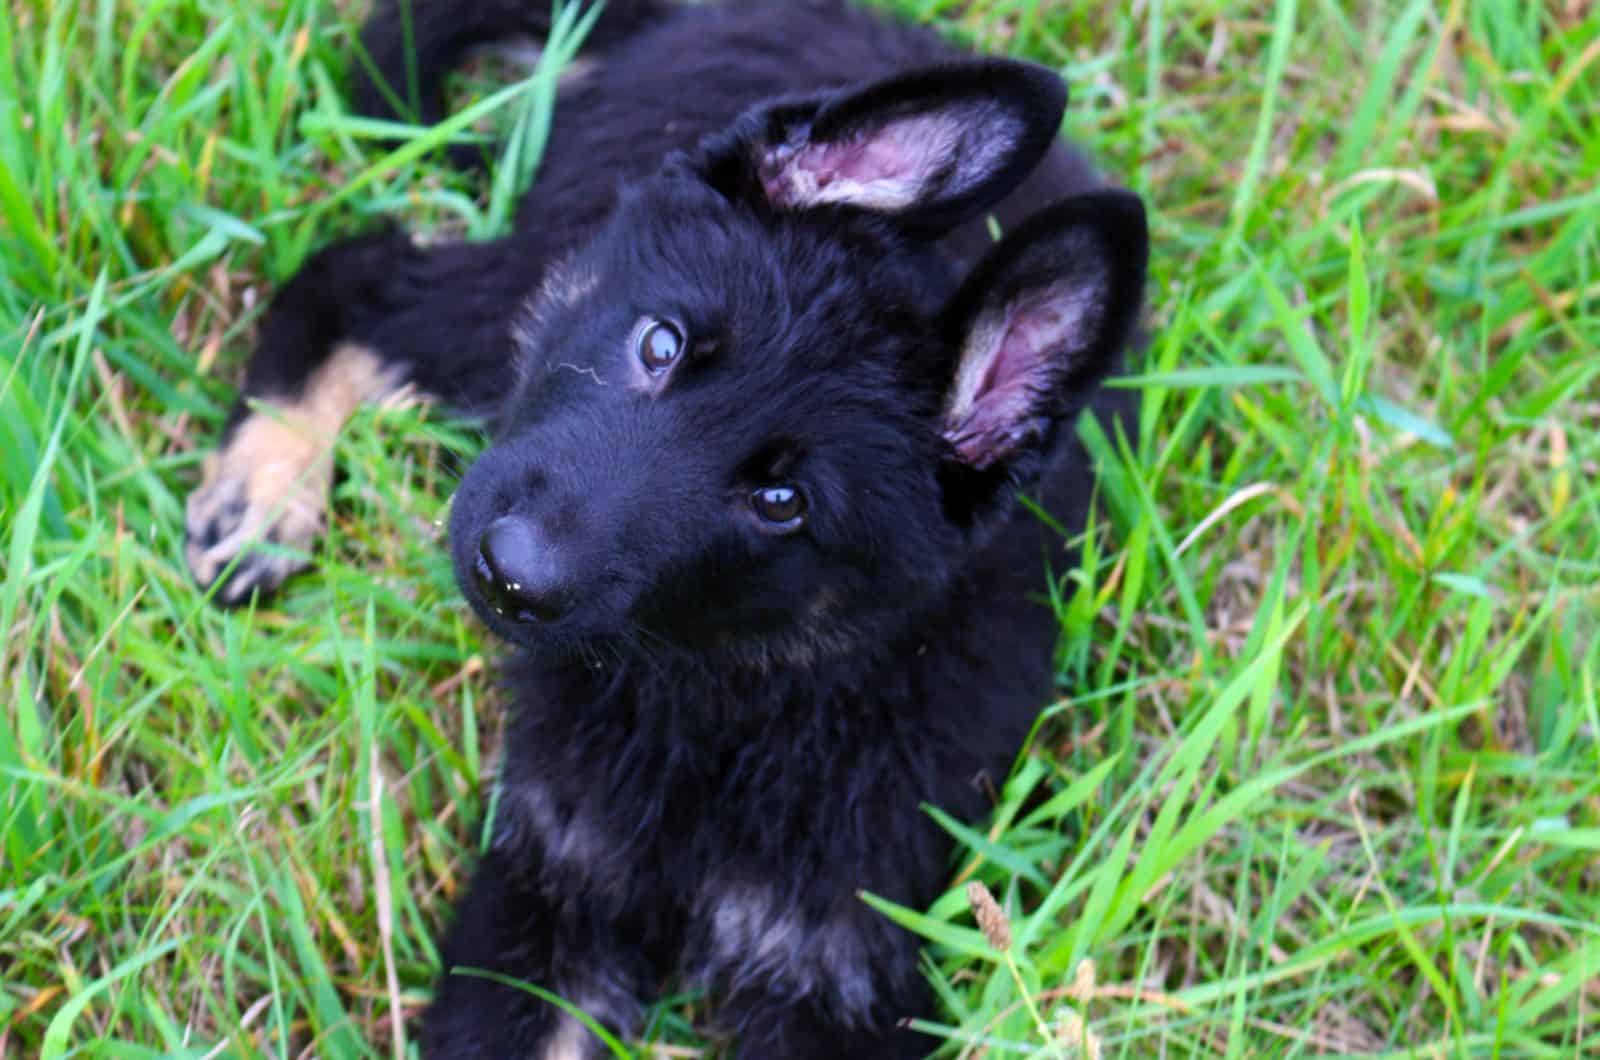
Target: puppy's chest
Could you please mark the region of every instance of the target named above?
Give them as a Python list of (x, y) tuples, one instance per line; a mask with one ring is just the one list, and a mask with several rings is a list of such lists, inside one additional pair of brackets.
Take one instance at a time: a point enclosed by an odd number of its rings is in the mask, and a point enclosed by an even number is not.
[[(802, 866), (813, 873), (826, 866), (842, 886), (853, 887), (874, 873), (877, 845), (868, 838), (897, 830), (896, 821), (917, 816), (916, 806), (927, 798), (914, 776), (900, 770), (886, 748), (840, 747), (833, 755), (757, 745), (708, 763), (687, 752), (646, 757), (643, 761), (549, 754), (520, 756), (503, 774), (496, 830), (501, 842), (536, 854), (542, 873), (562, 882), (617, 893), (645, 889), (670, 892), (683, 905), (703, 903), (703, 880), (715, 867), (738, 867), (740, 877), (784, 877)], [(750, 900), (738, 903), (749, 909), (775, 907), (773, 903)]]
[(884, 846), (923, 819), (918, 805), (939, 798), (933, 789), (943, 756), (888, 726), (871, 726), (856, 718), (814, 710), (804, 721), (784, 718), (731, 731), (651, 731), (636, 712), (587, 711), (539, 718), (528, 716), (511, 739), (503, 769), (499, 827), (507, 842), (525, 847), (551, 879), (622, 896), (629, 892), (668, 893), (684, 907), (701, 903), (704, 879), (719, 870), (738, 868), (738, 878), (786, 877), (802, 871), (852, 894), (883, 871)]
[[(904, 942), (858, 899), (858, 890), (892, 891), (890, 861), (906, 853), (884, 830), (860, 819), (829, 819), (843, 809), (828, 805), (812, 815), (805, 806), (743, 796), (699, 796), (677, 805), (666, 791), (656, 806), (603, 800), (597, 789), (575, 799), (552, 784), (522, 783), (501, 794), (507, 825), (501, 838), (537, 848), (545, 886), (556, 893), (587, 895), (631, 915), (674, 919), (682, 972), (691, 980), (715, 991), (776, 991), (794, 1000), (808, 998), (850, 1022), (865, 1021), (877, 1000), (877, 986), (892, 974)], [(855, 842), (870, 832), (883, 841)]]
[(926, 897), (906, 893), (906, 881), (943, 871), (943, 840), (918, 807), (938, 799), (937, 779), (949, 764), (936, 748), (889, 724), (873, 725), (859, 702), (853, 715), (814, 710), (803, 720), (780, 715), (772, 724), (702, 736), (651, 734), (635, 712), (525, 715), (504, 764), (496, 842), (522, 852), (552, 895), (583, 895), (628, 918), (676, 925), (669, 930), (687, 976), (715, 990), (775, 990), (791, 998), (807, 997), (849, 1021), (865, 1020), (876, 1000), (874, 982), (883, 983), (910, 944), (858, 899), (863, 889), (903, 902)]

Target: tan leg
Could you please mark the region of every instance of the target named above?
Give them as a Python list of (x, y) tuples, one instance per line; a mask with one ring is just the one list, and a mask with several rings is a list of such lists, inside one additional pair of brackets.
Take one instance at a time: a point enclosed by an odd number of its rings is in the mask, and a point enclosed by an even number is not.
[[(235, 559), (239, 561), (215, 595), (219, 602), (232, 605), (245, 601), (255, 589), (269, 593), (293, 573), (310, 565), (309, 550), (324, 529), (333, 471), (332, 447), (341, 428), (362, 402), (377, 400), (398, 389), (401, 372), (367, 347), (348, 343), (337, 348), (308, 381), (301, 396), (257, 408), (238, 424), (221, 450), (205, 458), (202, 483), (188, 498), (186, 524), (186, 558), (199, 584), (210, 587)], [(270, 551), (252, 547), (262, 543), (278, 546)]]

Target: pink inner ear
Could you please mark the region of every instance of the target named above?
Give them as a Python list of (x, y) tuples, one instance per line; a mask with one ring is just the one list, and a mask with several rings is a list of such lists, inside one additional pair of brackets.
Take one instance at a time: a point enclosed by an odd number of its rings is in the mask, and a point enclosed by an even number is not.
[(1012, 141), (999, 122), (989, 117), (986, 127), (997, 142), (964, 144), (963, 132), (988, 117), (978, 105), (964, 105), (890, 121), (832, 142), (786, 144), (765, 153), (759, 167), (765, 194), (778, 206), (802, 207), (827, 203), (843, 203), (887, 211), (902, 210), (934, 192), (933, 183), (952, 184), (951, 191), (965, 190), (963, 185), (981, 177), (998, 152), (1009, 150)]
[(1074, 369), (1076, 359), (1093, 344), (1104, 295), (1099, 282), (1081, 282), (1030, 293), (979, 319), (967, 342), (947, 412), (945, 434), (964, 461), (982, 469), (1014, 454), (1030, 437), (1043, 430), (1052, 414), (1057, 390)]
[(923, 181), (946, 164), (955, 150), (957, 139), (946, 120), (921, 117), (892, 123), (874, 135), (858, 135), (836, 145), (818, 144), (808, 148), (820, 178), (826, 176), (829, 182), (843, 180), (869, 184), (884, 181)]

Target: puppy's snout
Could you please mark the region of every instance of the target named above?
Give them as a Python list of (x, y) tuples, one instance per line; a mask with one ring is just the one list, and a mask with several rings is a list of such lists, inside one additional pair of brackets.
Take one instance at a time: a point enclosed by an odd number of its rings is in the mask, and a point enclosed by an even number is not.
[(506, 618), (525, 623), (557, 621), (571, 612), (576, 601), (574, 586), (561, 564), (557, 552), (532, 521), (509, 514), (499, 518), (489, 525), (480, 538), (475, 572), (480, 590), (493, 608)]

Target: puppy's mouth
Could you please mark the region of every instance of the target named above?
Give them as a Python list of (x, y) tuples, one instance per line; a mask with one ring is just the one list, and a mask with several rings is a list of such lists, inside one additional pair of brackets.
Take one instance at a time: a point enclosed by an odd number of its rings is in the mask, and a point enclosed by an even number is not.
[(590, 656), (603, 647), (621, 643), (626, 639), (620, 632), (593, 628), (577, 614), (553, 621), (543, 620), (528, 610), (508, 610), (493, 603), (476, 588), (463, 586), (463, 592), (474, 611), (493, 635), (512, 646), (542, 657), (555, 658)]

